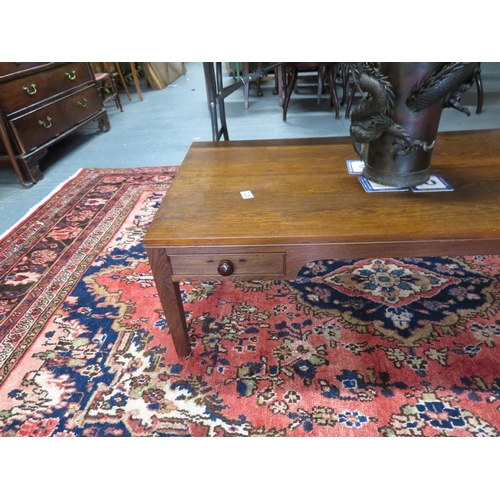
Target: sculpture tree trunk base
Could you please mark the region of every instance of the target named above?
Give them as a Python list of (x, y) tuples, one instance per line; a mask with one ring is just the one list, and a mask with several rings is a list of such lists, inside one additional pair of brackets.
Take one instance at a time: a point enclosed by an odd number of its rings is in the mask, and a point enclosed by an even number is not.
[[(364, 167), (363, 175), (369, 180), (385, 186), (396, 187), (409, 187), (424, 184), (430, 179), (430, 166), (413, 171), (407, 172), (402, 172), (398, 169), (382, 168), (373, 167), (369, 164)], [(385, 167), (391, 163), (387, 161), (382, 165)]]

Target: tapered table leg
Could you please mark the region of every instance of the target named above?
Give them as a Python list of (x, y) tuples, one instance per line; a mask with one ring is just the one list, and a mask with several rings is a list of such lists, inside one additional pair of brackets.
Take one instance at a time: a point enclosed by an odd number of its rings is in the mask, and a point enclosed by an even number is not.
[(158, 292), (161, 303), (165, 314), (169, 329), (178, 356), (185, 357), (189, 355), (191, 351), (181, 294), (180, 292), (179, 283), (173, 281), (170, 261), (164, 249), (160, 248), (148, 248), (147, 252), (152, 271), (153, 276)]

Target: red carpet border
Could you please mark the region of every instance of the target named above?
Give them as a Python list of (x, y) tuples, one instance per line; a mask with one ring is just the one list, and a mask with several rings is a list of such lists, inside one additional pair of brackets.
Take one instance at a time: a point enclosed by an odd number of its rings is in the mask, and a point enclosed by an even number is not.
[(194, 352), (188, 359), (179, 359), (175, 354), (141, 240), (179, 168), (85, 169), (6, 236), (0, 244), (0, 436), (498, 436), (500, 432), (500, 256), (320, 261), (306, 264), (295, 281), (275, 281), (184, 283), (181, 288)]

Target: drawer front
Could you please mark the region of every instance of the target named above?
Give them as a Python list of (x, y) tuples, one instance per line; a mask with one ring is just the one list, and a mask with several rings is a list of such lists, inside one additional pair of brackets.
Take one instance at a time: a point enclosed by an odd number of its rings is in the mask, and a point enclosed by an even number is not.
[(26, 76), (0, 84), (0, 104), (7, 115), (9, 115), (30, 106), (35, 105), (47, 99), (77, 87), (78, 86), (92, 81), (92, 76), (86, 63), (78, 62), (80, 63), (69, 63), (62, 66)]
[(31, 69), (39, 67), (43, 67), (49, 63), (33, 62), (0, 62), (0, 77)]
[[(202, 254), (180, 255), (170, 255), (170, 257), (173, 275), (189, 276), (197, 276), (201, 277), (206, 276), (240, 276), (281, 275), (285, 274), (285, 253), (265, 253), (243, 254), (222, 254)], [(221, 274), (218, 269), (222, 262), (227, 262), (230, 270), (232, 264), (232, 271), (227, 274)]]
[(52, 103), (16, 119), (10, 122), (22, 152), (26, 153), (50, 140), (73, 127), (95, 113), (102, 109), (102, 100), (98, 90), (94, 85)]

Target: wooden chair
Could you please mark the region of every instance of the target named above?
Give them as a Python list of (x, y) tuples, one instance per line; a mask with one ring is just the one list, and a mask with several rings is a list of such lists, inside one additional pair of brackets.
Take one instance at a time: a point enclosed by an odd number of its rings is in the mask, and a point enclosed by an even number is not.
[(287, 111), (292, 92), (296, 91), (297, 80), (299, 71), (316, 71), (318, 74), (318, 84), (317, 103), (320, 104), (323, 90), (323, 83), (325, 79), (328, 81), (331, 108), (335, 108), (335, 115), (336, 119), (340, 119), (339, 112), (339, 104), (333, 75), (336, 73), (336, 63), (314, 62), (294, 62), (292, 63), (285, 63), (283, 70), (283, 84), (285, 96), (283, 107), (283, 121), (286, 121)]
[(122, 113), (123, 111), (115, 80), (115, 76), (108, 63), (93, 63), (91, 64), (94, 74), (94, 78), (100, 88), (103, 98), (103, 102), (104, 104), (111, 100), (114, 100), (117, 107)]
[[(94, 64), (102, 64), (103, 66), (108, 68), (108, 71), (112, 72), (114, 77), (118, 76), (126, 94), (130, 102), (132, 99), (128, 87), (127, 83), (124, 76), (119, 62), (115, 62), (113, 63), (91, 63)], [(132, 76), (139, 98), (142, 102), (143, 98), (136, 68), (135, 63), (129, 63)]]

